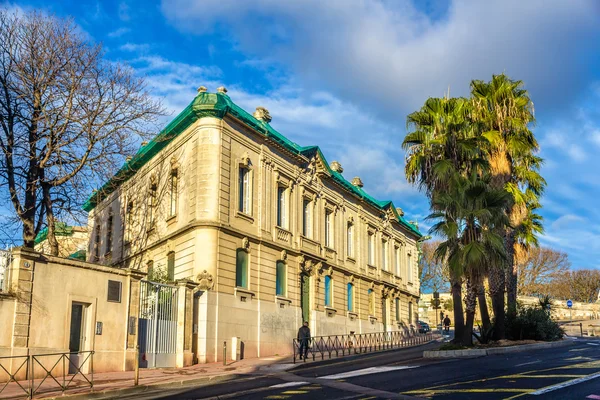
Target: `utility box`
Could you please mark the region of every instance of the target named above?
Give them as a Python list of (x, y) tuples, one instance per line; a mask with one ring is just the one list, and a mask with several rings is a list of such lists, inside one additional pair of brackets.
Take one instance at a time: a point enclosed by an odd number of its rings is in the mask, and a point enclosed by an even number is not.
[(239, 361), (241, 358), (241, 338), (239, 337), (232, 337), (231, 359), (234, 361)]

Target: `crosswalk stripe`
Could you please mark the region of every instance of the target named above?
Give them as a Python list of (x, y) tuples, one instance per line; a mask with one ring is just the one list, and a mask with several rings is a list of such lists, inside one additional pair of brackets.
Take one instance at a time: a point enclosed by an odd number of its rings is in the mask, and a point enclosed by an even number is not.
[(596, 373), (584, 377), (572, 380), (544, 388), (531, 393), (531, 395), (539, 395), (543, 394), (566, 387), (578, 384), (587, 381), (598, 378), (600, 377), (600, 373)]
[(334, 380), (347, 378), (365, 375), (372, 374), (388, 372), (399, 370), (411, 369), (418, 368), (418, 366), (383, 366), (379, 367), (373, 367), (336, 374), (320, 377), (320, 379)]

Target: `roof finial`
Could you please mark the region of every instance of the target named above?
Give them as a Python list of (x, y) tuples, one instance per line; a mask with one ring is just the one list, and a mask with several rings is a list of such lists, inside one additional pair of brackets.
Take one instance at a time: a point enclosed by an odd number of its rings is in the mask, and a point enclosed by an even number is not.
[(256, 111), (252, 115), (258, 120), (263, 121), (267, 123), (271, 123), (272, 118), (269, 112), (266, 108), (262, 107), (258, 106), (260, 107), (256, 107)]
[(330, 165), (330, 168), (334, 171), (340, 173), (344, 172), (343, 171), (343, 169), (341, 165), (338, 161), (332, 161)]
[(361, 179), (358, 177), (354, 177), (352, 180), (351, 184), (358, 187), (362, 188), (363, 187), (363, 183)]
[(222, 93), (220, 94), (225, 94), (227, 93), (227, 89), (223, 86), (219, 86), (221, 87), (217, 88), (217, 92)]
[(207, 88), (204, 86), (200, 86), (199, 88), (198, 86), (197, 92), (199, 93), (203, 93), (207, 91)]

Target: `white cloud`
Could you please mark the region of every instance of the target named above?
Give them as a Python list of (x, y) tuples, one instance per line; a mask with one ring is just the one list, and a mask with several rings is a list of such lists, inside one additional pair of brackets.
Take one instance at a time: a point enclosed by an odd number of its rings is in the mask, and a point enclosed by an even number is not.
[(147, 44), (138, 44), (127, 42), (119, 47), (120, 50), (130, 52), (146, 52), (151, 47)]
[(551, 225), (551, 229), (557, 230), (570, 229), (575, 229), (582, 224), (586, 222), (584, 218), (577, 215), (567, 214), (560, 217), (554, 221)]
[(107, 36), (113, 38), (117, 38), (122, 36), (130, 32), (132, 30), (129, 28), (125, 27), (121, 27), (116, 30), (109, 33), (108, 34)]
[(120, 2), (118, 8), (118, 15), (120, 20), (123, 21), (129, 21), (131, 17), (130, 18), (129, 9), (130, 9), (129, 5), (125, 2)]

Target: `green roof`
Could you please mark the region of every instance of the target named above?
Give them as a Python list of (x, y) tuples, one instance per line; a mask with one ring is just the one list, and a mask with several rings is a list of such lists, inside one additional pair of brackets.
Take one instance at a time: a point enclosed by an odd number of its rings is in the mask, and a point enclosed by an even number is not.
[(230, 97), (220, 92), (216, 93), (200, 92), (188, 106), (157, 135), (154, 139), (144, 146), (128, 161), (118, 170), (116, 174), (97, 191), (92, 194), (83, 205), (84, 211), (90, 211), (101, 201), (131, 177), (144, 165), (181, 133), (197, 120), (204, 117), (211, 117), (222, 118), (227, 114), (239, 119), (256, 131), (284, 148), (291, 153), (311, 158), (317, 154), (321, 159), (333, 181), (351, 193), (380, 210), (392, 210), (399, 223), (418, 237), (422, 236), (416, 226), (407, 222), (396, 210), (391, 201), (378, 201), (364, 191), (361, 187), (354, 186), (339, 173), (331, 169), (318, 146), (309, 146), (303, 147), (288, 139), (265, 122), (257, 119), (252, 115), (231, 101)]
[[(61, 222), (57, 222), (55, 225), (55, 236), (73, 236), (73, 227), (69, 226), (65, 223)], [(38, 244), (47, 239), (48, 231), (47, 227), (40, 231), (34, 240), (34, 244)]]

